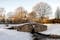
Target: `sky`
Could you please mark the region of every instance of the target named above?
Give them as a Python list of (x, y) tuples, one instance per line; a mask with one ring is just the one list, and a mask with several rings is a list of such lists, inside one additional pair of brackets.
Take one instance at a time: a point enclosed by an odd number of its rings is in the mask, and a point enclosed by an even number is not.
[(59, 6), (60, 2), (60, 0), (0, 0), (0, 7), (5, 8), (6, 12), (7, 13), (11, 11), (13, 11), (17, 8), (21, 6), (23, 7), (30, 12), (32, 11), (32, 7), (35, 5), (40, 2), (45, 2), (49, 4), (51, 6), (53, 13), (52, 17), (54, 17), (54, 13), (55, 11), (57, 6)]

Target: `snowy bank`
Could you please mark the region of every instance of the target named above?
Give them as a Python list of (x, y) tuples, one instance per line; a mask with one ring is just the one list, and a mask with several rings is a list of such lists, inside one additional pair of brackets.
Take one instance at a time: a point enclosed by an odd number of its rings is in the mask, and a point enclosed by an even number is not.
[(32, 40), (32, 35), (30, 33), (24, 32), (19, 32), (15, 30), (2, 29), (0, 29), (0, 40)]
[(40, 32), (46, 34), (56, 35), (60, 35), (60, 24), (43, 24), (48, 26), (48, 29), (46, 31)]

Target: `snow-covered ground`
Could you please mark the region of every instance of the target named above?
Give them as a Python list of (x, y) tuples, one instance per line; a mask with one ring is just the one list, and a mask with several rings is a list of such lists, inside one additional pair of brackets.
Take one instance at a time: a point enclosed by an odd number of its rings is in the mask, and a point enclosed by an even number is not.
[[(32, 39), (32, 34), (31, 34), (27, 32), (21, 32), (14, 30), (10, 30), (6, 29), (5, 30), (6, 26), (5, 24), (0, 24), (0, 40), (32, 40), (33, 38)], [(54, 35), (52, 34), (59, 35), (60, 35), (60, 24), (43, 24), (48, 26), (48, 29), (45, 31), (39, 33), (48, 34)], [(9, 27), (12, 26), (18, 25), (17, 26), (21, 24), (14, 24), (16, 25), (12, 24), (13, 25), (9, 24)], [(23, 25), (23, 24), (22, 23), (22, 25)]]
[(7, 26), (4, 24), (0, 24), (0, 28), (3, 28)]
[[(40, 33), (49, 34), (53, 34), (60, 35), (60, 24), (43, 24), (48, 26), (48, 29), (45, 31), (44, 31)], [(5, 24), (0, 24), (0, 29), (3, 28), (8, 28), (9, 27), (14, 26), (25, 25), (23, 24), (9, 24), (9, 26), (7, 27), (6, 26)]]
[(15, 30), (2, 29), (0, 29), (0, 40), (32, 40), (32, 35), (30, 33), (24, 32), (19, 32)]
[[(30, 24), (28, 23), (24, 23), (22, 24), (0, 24), (0, 28), (8, 28), (14, 26), (21, 26), (26, 24)], [(7, 25), (8, 25), (8, 26), (7, 27)]]
[[(33, 38), (32, 39), (32, 34), (31, 34), (28, 32), (22, 32), (14, 30), (4, 29), (7, 28), (13, 26), (17, 26), (21, 24), (9, 24), (9, 26), (8, 27), (4, 24), (0, 24), (0, 40), (32, 40)], [(22, 23), (21, 25), (23, 25)]]
[(46, 34), (56, 35), (60, 35), (60, 24), (43, 24), (48, 26), (48, 29), (46, 31), (40, 32)]

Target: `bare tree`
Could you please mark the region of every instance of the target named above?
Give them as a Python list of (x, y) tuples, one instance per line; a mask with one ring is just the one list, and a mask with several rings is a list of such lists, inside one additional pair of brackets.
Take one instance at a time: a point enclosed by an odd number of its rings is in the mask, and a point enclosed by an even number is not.
[(2, 20), (2, 22), (5, 21), (6, 15), (5, 17), (5, 12), (6, 12), (4, 8), (0, 8), (0, 24)]
[(56, 19), (60, 19), (60, 8), (58, 6), (55, 14), (55, 17)]
[(4, 8), (0, 8), (0, 16), (4, 16), (5, 10)]
[(13, 12), (8, 12), (7, 15), (8, 19), (10, 17), (16, 16), (17, 15)]
[(37, 14), (33, 11), (27, 15), (30, 17), (35, 18), (37, 17)]
[(28, 19), (26, 18), (27, 12), (24, 7), (19, 7), (15, 10), (16, 18), (16, 23), (21, 23), (26, 21)]
[(41, 2), (37, 4), (33, 7), (33, 11), (35, 11), (39, 16), (39, 17), (43, 19), (43, 17), (50, 17), (48, 16), (52, 13), (51, 8), (47, 3)]
[(23, 7), (19, 7), (16, 9), (16, 13), (17, 17), (22, 17), (20, 18), (24, 17), (22, 18), (26, 17), (27, 12)]

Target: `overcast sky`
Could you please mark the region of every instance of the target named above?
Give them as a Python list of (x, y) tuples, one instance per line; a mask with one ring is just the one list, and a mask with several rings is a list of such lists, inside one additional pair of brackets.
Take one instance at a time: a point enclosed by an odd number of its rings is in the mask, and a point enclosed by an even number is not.
[(30, 12), (31, 11), (33, 6), (39, 2), (45, 2), (49, 4), (52, 8), (52, 11), (55, 12), (57, 6), (59, 6), (60, 2), (60, 0), (0, 0), (0, 7), (1, 7), (5, 8), (6, 12), (13, 11), (14, 11), (17, 7), (22, 6), (27, 10)]

